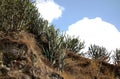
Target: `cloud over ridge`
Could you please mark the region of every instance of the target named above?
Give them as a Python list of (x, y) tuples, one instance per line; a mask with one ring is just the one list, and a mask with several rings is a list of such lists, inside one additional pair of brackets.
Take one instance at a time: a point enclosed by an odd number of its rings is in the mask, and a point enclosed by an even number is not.
[(36, 6), (38, 9), (38, 10), (41, 14), (43, 18), (47, 20), (51, 23), (52, 21), (61, 17), (62, 15), (62, 13), (64, 9), (63, 7), (54, 2), (54, 0), (36, 0)]
[[(72, 35), (77, 36), (79, 36), (81, 40), (84, 40), (87, 48), (90, 44), (95, 44), (97, 45), (106, 47), (109, 50), (115, 50), (116, 48), (120, 48), (120, 41), (119, 43), (120, 37), (120, 32), (116, 29), (115, 25), (112, 24), (102, 20), (102, 18), (98, 17), (91, 19), (90, 19), (86, 17), (84, 17), (84, 18), (80, 20), (75, 23), (74, 23), (69, 26), (67, 31), (65, 32), (68, 34), (74, 36)], [(62, 16), (62, 15), (64, 8), (56, 3), (55, 2), (54, 0), (36, 0), (36, 6), (44, 19), (48, 20), (51, 23), (53, 20), (58, 19)]]
[(120, 33), (113, 24), (107, 22), (102, 20), (100, 17), (97, 17), (93, 19), (90, 19), (86, 17), (84, 18), (83, 19), (76, 22), (77, 23), (72, 24), (69, 26), (67, 31), (65, 32), (68, 34), (74, 36), (79, 36), (80, 38), (81, 39), (85, 41), (85, 44), (87, 48), (90, 44), (94, 44), (105, 47), (110, 51), (111, 50), (115, 50), (116, 48), (120, 48), (120, 41), (119, 43), (120, 39)]

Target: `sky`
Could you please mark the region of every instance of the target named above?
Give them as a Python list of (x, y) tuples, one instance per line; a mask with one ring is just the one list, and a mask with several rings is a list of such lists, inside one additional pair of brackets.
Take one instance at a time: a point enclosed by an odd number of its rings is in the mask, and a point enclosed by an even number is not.
[(94, 44), (105, 47), (109, 51), (117, 49), (115, 48), (120, 48), (120, 11), (120, 0), (36, 0), (36, 6), (41, 14), (43, 18), (48, 20), (50, 24), (56, 25), (55, 26), (55, 28), (57, 28), (64, 32), (65, 32), (70, 35), (73, 36), (79, 37), (79, 39), (85, 41), (85, 45), (87, 49), (90, 45), (90, 44)]
[(88, 17), (89, 19), (93, 19), (97, 17), (100, 17), (105, 21), (115, 25), (118, 30), (120, 31), (120, 0), (55, 0), (56, 3), (63, 7), (64, 7), (65, 11), (64, 9), (61, 19), (60, 17), (59, 20), (54, 20), (53, 23), (57, 25), (58, 29), (60, 26), (63, 31), (65, 29), (66, 30), (70, 24), (75, 23), (75, 22), (80, 20), (84, 18), (84, 17)]

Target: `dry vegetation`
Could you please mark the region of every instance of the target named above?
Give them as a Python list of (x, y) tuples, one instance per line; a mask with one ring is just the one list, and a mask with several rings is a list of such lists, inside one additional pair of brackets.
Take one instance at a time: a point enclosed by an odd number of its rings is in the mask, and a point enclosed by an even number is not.
[[(1, 58), (0, 63), (1, 61), (0, 68), (0, 79), (50, 79), (55, 76), (53, 75), (58, 75), (58, 77), (60, 76), (56, 73), (48, 66), (43, 63), (45, 62), (40, 59), (43, 59), (43, 56), (41, 56), (41, 50), (37, 45), (35, 41), (33, 36), (30, 34), (23, 32), (21, 32), (19, 33), (14, 36), (13, 37), (14, 33), (9, 33), (11, 34), (6, 35), (2, 33), (0, 36), (4, 36), (5, 37), (0, 37), (0, 52), (1, 56), (0, 56)], [(19, 38), (16, 38), (17, 37)]]
[(51, 63), (43, 56), (41, 52), (42, 52), (41, 47), (40, 49), (36, 42), (33, 35), (25, 32), (14, 33), (14, 32), (9, 33), (6, 35), (5, 33), (1, 32), (0, 37), (0, 53), (1, 57), (0, 64), (0, 79), (120, 79), (120, 67), (115, 65), (109, 64), (105, 62), (94, 60), (92, 60), (82, 57), (79, 55), (69, 51), (66, 52), (66, 56), (64, 60), (64, 67), (61, 72), (57, 66), (56, 67), (56, 68), (52, 66), (52, 63)]
[(116, 51), (116, 55), (114, 56), (115, 64), (111, 64), (107, 63), (109, 56), (109, 55), (105, 48), (94, 45), (89, 48), (88, 56), (93, 57), (90, 59), (86, 58), (81, 55), (83, 55), (82, 53), (78, 54), (77, 52), (81, 52), (81, 49), (85, 48), (84, 47), (84, 42), (82, 42), (76, 38), (62, 34), (51, 25), (47, 21), (42, 18), (41, 18), (40, 14), (34, 4), (34, 3), (30, 2), (30, 0), (0, 0), (0, 79), (120, 79), (120, 51), (118, 48)]
[(94, 60), (92, 60), (85, 58), (78, 56), (80, 55), (76, 55), (74, 54), (69, 52), (68, 55), (68, 56), (65, 60), (66, 64), (64, 70), (66, 73), (72, 76), (72, 79), (117, 79), (117, 78), (119, 79), (120, 77), (120, 67), (118, 66), (113, 65), (106, 62)]

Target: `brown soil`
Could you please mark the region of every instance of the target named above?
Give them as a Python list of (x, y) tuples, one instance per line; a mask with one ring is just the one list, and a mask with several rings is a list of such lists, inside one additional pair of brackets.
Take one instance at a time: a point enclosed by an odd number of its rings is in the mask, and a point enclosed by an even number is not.
[(0, 32), (0, 79), (120, 79), (120, 67), (100, 61), (88, 59), (80, 56), (81, 55), (74, 54), (73, 52), (67, 51), (66, 54), (67, 55), (64, 61), (65, 62), (64, 69), (61, 71), (59, 71), (52, 67), (50, 62), (41, 54), (42, 51), (40, 47), (39, 48), (35, 40), (33, 35), (25, 32), (14, 33), (14, 32), (6, 34), (2, 32)]

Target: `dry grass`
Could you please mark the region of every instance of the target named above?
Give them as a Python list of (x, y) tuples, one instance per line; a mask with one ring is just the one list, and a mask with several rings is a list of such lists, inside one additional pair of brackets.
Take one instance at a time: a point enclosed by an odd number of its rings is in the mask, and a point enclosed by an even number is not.
[[(68, 52), (67, 55), (68, 56), (65, 60), (66, 64), (65, 67), (65, 72), (68, 74), (73, 76), (74, 78), (72, 79), (115, 79), (115, 77), (116, 77), (120, 78), (119, 74), (120, 72), (120, 67), (116, 66), (113, 65), (105, 62), (100, 61), (92, 60), (85, 58), (82, 57), (78, 55), (71, 53), (73, 52)], [(70, 78), (65, 78), (68, 79)]]
[[(11, 63), (13, 64), (9, 63), (12, 65), (12, 67), (10, 66), (9, 68), (6, 64), (3, 64), (3, 65), (8, 67), (9, 69), (10, 70), (7, 70), (5, 74), (3, 74), (3, 70), (5, 71), (6, 69), (1, 68), (0, 71), (0, 73), (2, 73), (0, 77), (0, 79), (4, 78), (7, 79), (5, 78), (10, 79), (10, 78), (17, 79), (29, 79), (33, 78), (37, 79), (35, 78), (40, 79), (48, 79), (50, 77), (57, 75), (57, 72), (56, 74), (52, 72), (54, 72), (53, 69), (52, 69), (47, 65), (44, 63), (42, 59), (44, 59), (44, 58), (41, 53), (41, 49), (38, 47), (33, 35), (25, 32), (21, 32), (17, 34), (16, 35), (17, 36), (13, 36), (14, 33), (7, 34), (6, 37), (4, 34), (4, 37), (0, 38), (1, 53), (5, 52), (4, 51), (2, 51), (6, 49), (4, 48), (6, 43), (12, 44), (13, 46), (15, 45), (19, 45), (17, 46), (21, 45), (21, 44), (26, 46), (27, 47), (27, 51), (25, 53), (24, 59), (20, 59), (16, 58), (16, 59), (9, 61), (14, 63)], [(30, 56), (35, 56), (36, 61), (33, 61), (33, 58)], [(12, 55), (14, 54), (10, 52), (9, 55), (13, 56)], [(17, 65), (22, 65), (22, 68), (18, 68), (20, 67)], [(10, 48), (7, 52), (11, 51), (12, 49)], [(50, 74), (55, 74), (53, 75), (51, 76)], [(8, 48), (10, 47), (12, 46), (8, 46)], [(19, 51), (18, 53), (20, 53)], [(24, 64), (21, 64), (22, 63)]]
[[(23, 45), (27, 48), (27, 50), (25, 56), (26, 59), (22, 60), (17, 60), (17, 59), (13, 61), (13, 66), (16, 66), (14, 67), (9, 67), (1, 62), (0, 62), (0, 66), (2, 63), (3, 65), (8, 67), (8, 71), (4, 66), (4, 69), (2, 65), (0, 68), (0, 79), (34, 79), (32, 78), (39, 79), (75, 79), (116, 79), (116, 78), (120, 79), (120, 67), (118, 66), (112, 65), (105, 62), (93, 60), (82, 57), (79, 55), (69, 51), (66, 52), (66, 57), (64, 61), (65, 65), (64, 64), (64, 69), (62, 72), (58, 71), (53, 68), (51, 63), (44, 57), (43, 57), (41, 48), (39, 48), (33, 35), (25, 32), (21, 32), (17, 33), (17, 34), (13, 32), (14, 33), (8, 33), (7, 35), (0, 32), (0, 53), (4, 52), (2, 51), (5, 43), (11, 42), (10, 43), (14, 48), (14, 45), (18, 44), (18, 46), (22, 44)], [(32, 59), (31, 55), (34, 55), (36, 59), (34, 62)], [(20, 69), (18, 65), (22, 65), (23, 68)], [(11, 53), (8, 55), (12, 55), (15, 53)], [(3, 60), (1, 59), (0, 59), (0, 61)], [(8, 46), (10, 47), (12, 46)], [(9, 48), (11, 49), (13, 48)], [(4, 71), (4, 75), (3, 73)]]

